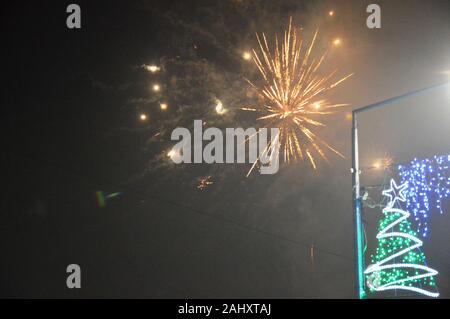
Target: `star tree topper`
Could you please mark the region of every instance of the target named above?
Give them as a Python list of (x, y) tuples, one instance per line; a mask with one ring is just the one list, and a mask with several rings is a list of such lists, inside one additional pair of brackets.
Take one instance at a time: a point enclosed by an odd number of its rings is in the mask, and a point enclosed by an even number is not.
[(403, 202), (407, 201), (406, 200), (406, 193), (408, 186), (408, 182), (406, 182), (398, 186), (397, 185), (394, 179), (391, 179), (390, 184), (390, 189), (384, 190), (382, 192), (383, 195), (388, 197), (391, 199), (390, 200), (386, 207), (390, 208), (394, 207), (395, 203), (397, 200)]

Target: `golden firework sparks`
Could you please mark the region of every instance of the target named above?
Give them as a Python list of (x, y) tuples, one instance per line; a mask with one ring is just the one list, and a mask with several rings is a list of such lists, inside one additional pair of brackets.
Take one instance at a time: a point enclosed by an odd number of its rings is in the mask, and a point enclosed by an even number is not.
[(176, 163), (180, 163), (181, 159), (182, 159), (182, 155), (180, 150), (178, 149), (173, 148), (169, 150), (164, 154), (173, 162)]
[(208, 176), (206, 177), (200, 178), (197, 187), (197, 189), (202, 190), (202, 191), (208, 187), (208, 186), (213, 184), (212, 177), (213, 176)]
[(248, 81), (264, 101), (264, 105), (257, 108), (247, 107), (243, 110), (259, 111), (261, 115), (257, 120), (264, 121), (265, 127), (277, 127), (279, 131), (279, 145), (285, 162), (301, 160), (305, 158), (316, 168), (316, 154), (328, 162), (325, 152), (327, 148), (342, 157), (344, 156), (319, 137), (313, 129), (326, 126), (319, 118), (333, 113), (333, 110), (346, 104), (332, 104), (323, 98), (324, 93), (334, 88), (350, 77), (351, 74), (337, 80), (332, 80), (337, 71), (324, 75), (318, 72), (326, 57), (327, 52), (323, 53), (319, 58), (313, 58), (312, 53), (318, 32), (316, 31), (312, 40), (307, 46), (303, 47), (300, 31), (293, 27), (291, 18), (287, 29), (284, 33), (284, 39), (281, 44), (276, 34), (274, 49), (270, 50), (265, 34), (256, 34), (259, 45), (259, 51), (253, 50), (253, 60), (257, 67), (262, 81), (262, 85), (257, 85)]
[(333, 40), (333, 45), (335, 46), (339, 46), (341, 43), (341, 39), (339, 38), (337, 38)]
[(353, 117), (352, 113), (351, 112), (347, 112), (345, 115), (345, 119), (349, 121), (351, 121)]
[(226, 113), (227, 111), (228, 110), (224, 107), (222, 102), (218, 99), (216, 99), (216, 103), (215, 108), (217, 114), (222, 115)]
[(144, 65), (143, 67), (148, 71), (152, 73), (160, 72), (161, 68), (155, 65)]
[(251, 60), (252, 56), (251, 57), (251, 53), (247, 52), (244, 52), (242, 55), (243, 59), (246, 60)]
[(376, 169), (390, 170), (392, 167), (394, 163), (394, 159), (387, 153), (386, 152), (384, 156), (381, 160), (374, 163), (373, 168)]

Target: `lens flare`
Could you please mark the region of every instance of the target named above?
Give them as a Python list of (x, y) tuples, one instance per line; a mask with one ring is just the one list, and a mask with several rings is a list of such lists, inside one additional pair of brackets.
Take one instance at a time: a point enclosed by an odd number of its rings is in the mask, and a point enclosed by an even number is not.
[(312, 40), (308, 45), (303, 46), (303, 41), (300, 36), (300, 30), (292, 26), (292, 17), (287, 28), (284, 33), (284, 39), (281, 43), (276, 34), (274, 48), (270, 51), (268, 42), (264, 33), (256, 35), (259, 46), (259, 51), (253, 50), (253, 60), (259, 71), (261, 86), (248, 81), (264, 102), (256, 108), (245, 107), (245, 110), (257, 111), (261, 115), (256, 119), (264, 122), (264, 127), (275, 127), (279, 129), (279, 148), (285, 162), (307, 159), (316, 170), (316, 155), (328, 161), (324, 150), (328, 149), (342, 157), (344, 156), (318, 136), (314, 130), (326, 126), (321, 121), (322, 117), (332, 114), (336, 108), (347, 105), (330, 103), (322, 96), (328, 91), (334, 88), (350, 77), (351, 74), (337, 80), (331, 80), (336, 75), (336, 71), (324, 75), (319, 69), (325, 60), (327, 52), (317, 57), (313, 57), (312, 53), (317, 37), (318, 31), (316, 31)]

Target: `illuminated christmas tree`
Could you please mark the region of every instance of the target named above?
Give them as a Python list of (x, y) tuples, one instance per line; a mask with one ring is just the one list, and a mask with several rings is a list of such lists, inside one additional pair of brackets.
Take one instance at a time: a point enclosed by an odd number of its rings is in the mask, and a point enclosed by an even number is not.
[(383, 210), (383, 217), (379, 224), (379, 232), (376, 237), (378, 240), (378, 246), (375, 255), (371, 255), (372, 263), (365, 271), (367, 285), (371, 292), (378, 292), (392, 290), (401, 290), (408, 291), (432, 297), (438, 297), (434, 276), (437, 275), (437, 271), (427, 266), (425, 256), (421, 249), (423, 242), (417, 237), (417, 233), (411, 228), (411, 223), (408, 219), (411, 215), (406, 211), (401, 209), (400, 202), (406, 202), (405, 193), (408, 186), (407, 182), (397, 187), (395, 180), (391, 180), (391, 189), (383, 191), (383, 195), (390, 197), (390, 201)]

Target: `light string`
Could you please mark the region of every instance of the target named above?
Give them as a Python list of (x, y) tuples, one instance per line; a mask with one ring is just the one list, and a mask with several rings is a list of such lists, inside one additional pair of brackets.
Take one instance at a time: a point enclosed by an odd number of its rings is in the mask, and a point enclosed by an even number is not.
[(444, 155), (442, 156), (435, 156), (430, 159), (425, 159), (421, 160), (415, 159), (408, 165), (399, 165), (398, 168), (402, 183), (407, 182), (408, 186), (406, 193), (406, 207), (414, 216), (414, 220), (417, 225), (417, 230), (422, 237), (427, 237), (428, 233), (428, 219), (431, 210), (436, 209), (442, 214), (442, 201), (446, 198), (450, 196), (450, 155)]

